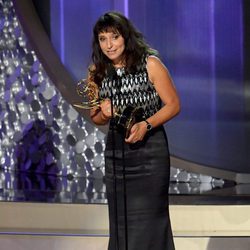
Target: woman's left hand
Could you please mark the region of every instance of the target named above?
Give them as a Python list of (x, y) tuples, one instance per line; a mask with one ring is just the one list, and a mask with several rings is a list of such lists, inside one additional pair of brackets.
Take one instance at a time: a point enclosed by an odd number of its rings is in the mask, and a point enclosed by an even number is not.
[(135, 143), (139, 141), (142, 141), (147, 131), (146, 125), (147, 127), (147, 125), (145, 121), (140, 121), (142, 122), (135, 123), (132, 127), (130, 131), (129, 137), (126, 139), (124, 140), (128, 143)]

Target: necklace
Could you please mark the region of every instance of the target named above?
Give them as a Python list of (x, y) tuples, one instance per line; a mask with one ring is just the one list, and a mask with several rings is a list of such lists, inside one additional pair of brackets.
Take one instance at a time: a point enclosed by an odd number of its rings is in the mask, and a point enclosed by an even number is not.
[(123, 67), (121, 68), (117, 68), (116, 71), (118, 76), (122, 76), (125, 72), (125, 68)]

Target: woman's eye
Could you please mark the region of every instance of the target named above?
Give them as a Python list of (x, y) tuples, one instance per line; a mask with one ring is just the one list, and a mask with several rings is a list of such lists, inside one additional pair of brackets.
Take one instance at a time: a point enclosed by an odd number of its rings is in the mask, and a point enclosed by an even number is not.
[(114, 35), (113, 38), (115, 40), (119, 38), (119, 35)]
[(99, 40), (101, 42), (102, 42), (106, 39), (104, 37), (100, 37)]

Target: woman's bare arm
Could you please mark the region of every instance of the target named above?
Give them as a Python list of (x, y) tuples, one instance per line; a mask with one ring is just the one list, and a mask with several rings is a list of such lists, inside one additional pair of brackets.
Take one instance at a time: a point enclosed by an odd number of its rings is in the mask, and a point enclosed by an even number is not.
[[(146, 120), (151, 124), (153, 128), (161, 125), (168, 121), (178, 114), (180, 110), (180, 101), (175, 88), (173, 82), (167, 69), (163, 63), (156, 57), (150, 56), (147, 63), (147, 67), (149, 79), (153, 84), (163, 104), (162, 108), (152, 116)], [(137, 123), (132, 127), (129, 138), (125, 141), (130, 143), (134, 143), (143, 139), (147, 131), (146, 127), (147, 125), (145, 121)]]

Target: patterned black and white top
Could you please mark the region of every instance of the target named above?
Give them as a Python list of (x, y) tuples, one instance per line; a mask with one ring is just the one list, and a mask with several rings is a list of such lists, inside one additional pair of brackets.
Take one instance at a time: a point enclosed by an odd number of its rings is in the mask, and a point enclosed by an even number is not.
[(146, 67), (147, 61), (147, 57), (144, 57), (141, 65), (135, 73), (126, 73), (124, 68), (120, 68), (116, 69), (117, 76), (112, 79), (108, 76), (104, 78), (101, 85), (99, 89), (99, 97), (102, 99), (109, 98), (113, 100), (113, 104), (119, 114), (121, 114), (125, 108), (129, 105), (135, 107), (142, 107), (144, 110), (145, 119), (149, 117), (156, 113), (161, 107), (161, 102), (160, 98), (153, 85), (149, 80), (147, 71)]

